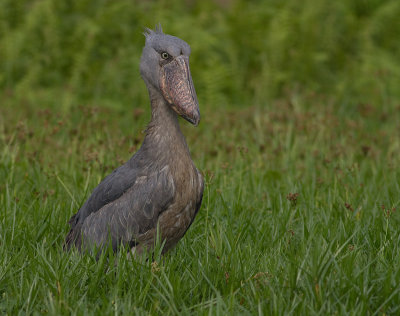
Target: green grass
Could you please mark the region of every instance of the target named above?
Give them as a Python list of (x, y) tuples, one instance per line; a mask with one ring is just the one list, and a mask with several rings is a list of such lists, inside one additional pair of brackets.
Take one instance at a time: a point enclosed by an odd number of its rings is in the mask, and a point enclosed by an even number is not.
[[(82, 0), (78, 2), (2, 0), (0, 7), (0, 314), (102, 315), (193, 314), (231, 315), (242, 314), (279, 315), (293, 314), (350, 315), (395, 315), (400, 313), (400, 132), (399, 1), (302, 1), (219, 1), (185, 2), (172, 0), (159, 2)], [(138, 73), (139, 56), (143, 45), (142, 26), (150, 26), (161, 20), (167, 32), (182, 37), (192, 45), (191, 68), (203, 118), (197, 129), (181, 121), (195, 163), (205, 176), (206, 185), (202, 207), (194, 223), (176, 248), (162, 258), (156, 252), (155, 261), (132, 261), (122, 255), (104, 254), (98, 262), (91, 254), (80, 255), (62, 252), (62, 244), (68, 229), (67, 222), (103, 177), (129, 158), (140, 146), (150, 114), (147, 93)]]
[(203, 120), (197, 129), (182, 122), (196, 163), (203, 170), (207, 182), (202, 208), (194, 224), (176, 248), (156, 263), (131, 261), (118, 255), (119, 264), (115, 266), (103, 257), (98, 263), (91, 255), (80, 256), (62, 251), (62, 241), (68, 229), (67, 221), (101, 179), (135, 150), (144, 135), (140, 133), (148, 118), (148, 113), (113, 111), (105, 108), (75, 107), (66, 115), (59, 115), (56, 110), (41, 111), (28, 106), (10, 111), (2, 111), (1, 191), (0, 236), (0, 313), (101, 314), (123, 313), (152, 314), (202, 313), (223, 314), (241, 313), (294, 314), (395, 314), (399, 312), (400, 293), (399, 168), (400, 150), (398, 108), (384, 110), (362, 106), (353, 111), (345, 106), (325, 104), (316, 97), (291, 102), (277, 101), (266, 108), (252, 107), (241, 110), (203, 108)]

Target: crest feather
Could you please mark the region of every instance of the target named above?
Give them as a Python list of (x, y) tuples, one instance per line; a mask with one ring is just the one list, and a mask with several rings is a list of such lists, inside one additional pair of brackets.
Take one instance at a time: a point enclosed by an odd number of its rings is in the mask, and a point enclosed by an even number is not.
[(146, 38), (150, 38), (151, 36), (155, 34), (160, 34), (158, 35), (164, 34), (162, 28), (161, 23), (158, 23), (155, 27), (155, 31), (149, 28), (145, 27), (144, 30), (143, 34)]
[(162, 28), (160, 21), (157, 26), (156, 24), (155, 31), (156, 29), (156, 33), (160, 34), (164, 34)]

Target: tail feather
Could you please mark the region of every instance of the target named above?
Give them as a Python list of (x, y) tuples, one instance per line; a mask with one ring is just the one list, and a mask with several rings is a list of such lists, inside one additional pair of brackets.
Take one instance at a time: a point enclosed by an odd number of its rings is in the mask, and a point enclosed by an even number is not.
[(71, 228), (66, 237), (63, 246), (63, 250), (65, 251), (69, 251), (72, 247), (76, 247), (79, 251), (80, 250), (82, 241), (81, 234), (81, 227), (82, 225), (77, 224), (76, 221), (76, 216), (77, 214), (73, 215), (75, 216), (72, 216), (68, 223), (70, 224)]

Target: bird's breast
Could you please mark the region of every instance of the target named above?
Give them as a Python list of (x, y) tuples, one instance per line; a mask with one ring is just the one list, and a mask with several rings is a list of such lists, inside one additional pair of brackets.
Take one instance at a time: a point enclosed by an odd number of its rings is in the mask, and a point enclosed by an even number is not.
[(183, 236), (193, 221), (196, 214), (196, 209), (199, 199), (201, 199), (203, 182), (201, 175), (193, 165), (193, 168), (188, 168), (185, 175), (179, 175), (175, 180), (176, 191), (174, 201), (166, 211), (162, 213), (159, 219), (159, 225), (163, 239), (165, 239), (166, 243), (163, 250), (165, 251), (174, 246)]

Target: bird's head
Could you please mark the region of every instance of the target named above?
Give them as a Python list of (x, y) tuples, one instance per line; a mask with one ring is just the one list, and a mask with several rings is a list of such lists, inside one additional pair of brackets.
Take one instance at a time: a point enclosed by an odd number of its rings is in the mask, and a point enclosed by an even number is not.
[(169, 35), (163, 33), (160, 25), (156, 30), (146, 29), (145, 33), (146, 41), (142, 54), (140, 66), (141, 75), (147, 85), (151, 85), (158, 90), (174, 111), (192, 124), (197, 126), (200, 120), (199, 106), (192, 80), (189, 66), (190, 46), (184, 41), (176, 37)]

